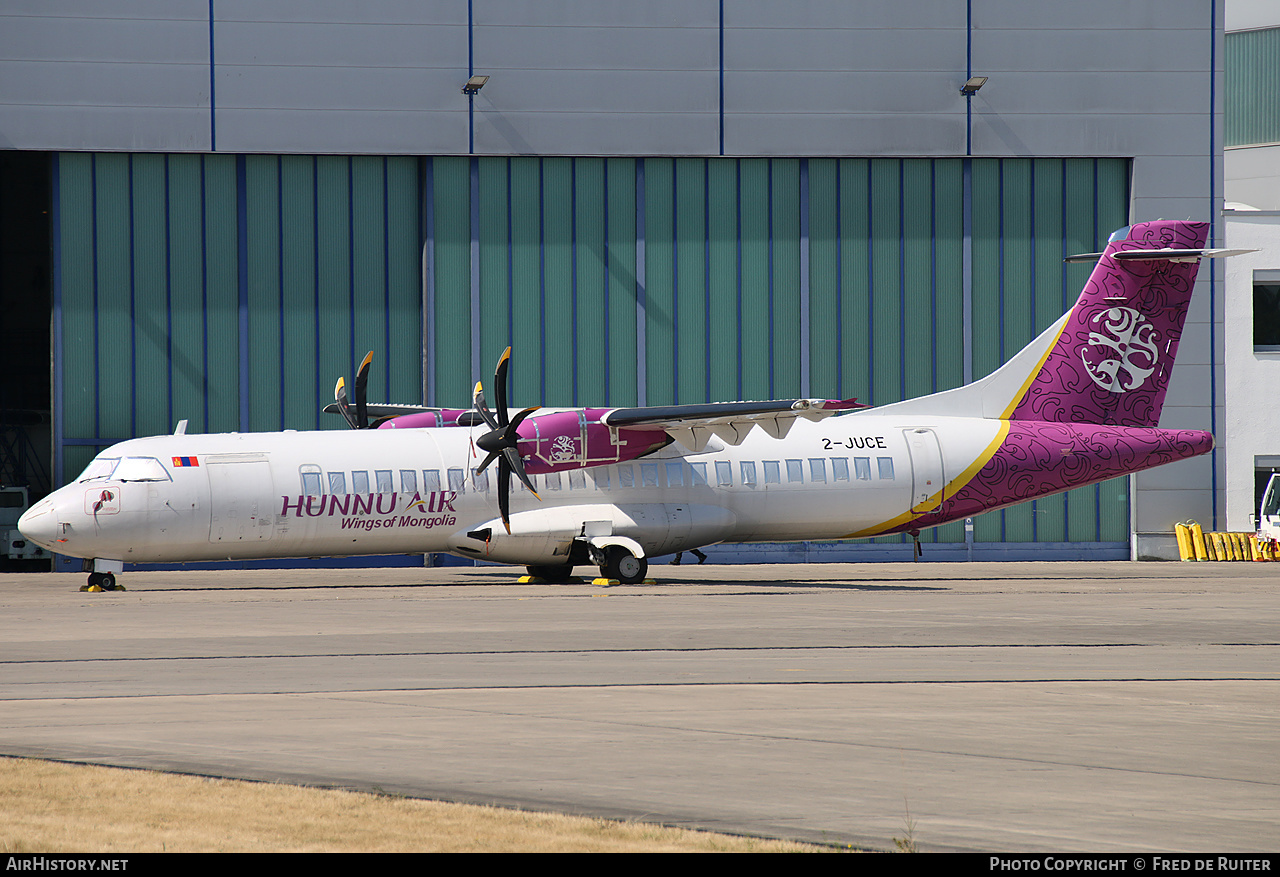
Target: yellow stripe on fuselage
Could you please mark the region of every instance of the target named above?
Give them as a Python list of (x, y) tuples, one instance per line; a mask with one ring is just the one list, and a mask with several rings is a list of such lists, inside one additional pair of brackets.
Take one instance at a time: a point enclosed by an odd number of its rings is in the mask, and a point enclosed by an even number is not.
[[(939, 503), (947, 496), (954, 496), (967, 485), (995, 454), (1008, 434), (1011, 423), (1006, 419), (1002, 419), (995, 438), (991, 442), (959, 476), (944, 485), (942, 489), (929, 500), (931, 504), (936, 497)], [(900, 527), (913, 520), (927, 516), (930, 512), (918, 513), (910, 510), (880, 524), (847, 535), (840, 538), (855, 538), (875, 536)]]

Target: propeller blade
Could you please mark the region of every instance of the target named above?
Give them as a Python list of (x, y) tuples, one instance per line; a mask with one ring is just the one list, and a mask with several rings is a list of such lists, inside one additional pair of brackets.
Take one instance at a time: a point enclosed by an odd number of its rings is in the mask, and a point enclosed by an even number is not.
[(352, 429), (358, 428), (356, 416), (352, 410), (347, 398), (344, 379), (340, 376), (335, 386), (335, 402), (340, 413)]
[(518, 429), (522, 422), (540, 406), (534, 406), (520, 411), (514, 419), (508, 417), (507, 382), (512, 347), (508, 347), (501, 356), (495, 370), (494, 387), (496, 394), (496, 411), (491, 412), (486, 404), (481, 383), (477, 382), (473, 394), (474, 407), (490, 428), (488, 432), (474, 440), (474, 446), (487, 452), (487, 456), (475, 471), (478, 476), (496, 459), (498, 463), (498, 502), (502, 521), (509, 535), (511, 531), (509, 521), (511, 476), (513, 472), (536, 498), (540, 499), (526, 471), (518, 449), (519, 436)]
[(475, 474), (478, 475), (484, 472), (487, 467), (496, 459), (500, 459), (501, 455), (499, 451), (491, 451), (486, 457), (479, 467), (475, 470)]
[(527, 473), (517, 450), (513, 448), (508, 448), (503, 451), (503, 456), (507, 464), (507, 468), (512, 469), (522, 482), (537, 499), (541, 499)]
[(499, 424), (504, 427), (508, 425), (507, 381), (507, 377), (512, 347), (508, 346), (500, 358), (495, 371), (495, 387), (497, 407), (497, 415)]
[(512, 534), (509, 522), (509, 508), (510, 474), (509, 468), (500, 464), (498, 478), (498, 499), (500, 515), (507, 533)]
[(473, 391), (473, 405), (489, 426), (491, 430), (496, 430), (500, 428), (499, 422), (495, 420), (493, 415), (487, 407), (484, 397), (481, 382), (477, 382)]
[(357, 428), (364, 429), (368, 428), (369, 422), (367, 411), (367, 388), (369, 372), (374, 352), (370, 351), (363, 360), (357, 372), (354, 387)]

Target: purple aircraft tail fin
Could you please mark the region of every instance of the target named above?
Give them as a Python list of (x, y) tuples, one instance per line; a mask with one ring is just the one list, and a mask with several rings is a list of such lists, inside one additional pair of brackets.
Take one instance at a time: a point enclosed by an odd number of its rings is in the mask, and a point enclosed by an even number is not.
[(1141, 427), (1157, 427), (1209, 226), (1203, 222), (1158, 221), (1136, 224), (1113, 234), (1059, 335), (1008, 417), (1013, 420), (1081, 423)]

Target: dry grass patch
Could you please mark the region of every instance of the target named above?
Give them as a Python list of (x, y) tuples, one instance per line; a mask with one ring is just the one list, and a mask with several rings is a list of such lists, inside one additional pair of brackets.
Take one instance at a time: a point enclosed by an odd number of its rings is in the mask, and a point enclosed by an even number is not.
[(380, 796), (369, 794), (0, 757), (0, 852), (302, 852), (329, 851), (502, 852), (820, 851), (821, 847), (697, 832), (654, 825)]

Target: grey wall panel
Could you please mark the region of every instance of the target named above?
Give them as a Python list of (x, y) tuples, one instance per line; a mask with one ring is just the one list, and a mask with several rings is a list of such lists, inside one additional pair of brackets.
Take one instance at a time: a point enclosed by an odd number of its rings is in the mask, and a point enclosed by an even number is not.
[(965, 120), (963, 114), (946, 116), (903, 114), (863, 114), (854, 116), (836, 113), (782, 116), (766, 113), (755, 114), (743, 113), (725, 117), (726, 154), (736, 154), (740, 144), (750, 144), (742, 153), (770, 155), (949, 156), (963, 155), (965, 140)]
[(864, 8), (832, 3), (800, 7), (771, 4), (734, 4), (725, 10), (724, 63), (724, 146), (726, 154), (882, 154), (953, 155), (963, 151), (965, 104), (957, 92), (965, 71), (965, 7), (914, 2), (866, 18)]
[[(562, 141), (585, 144), (580, 155), (682, 155), (713, 152), (718, 134), (715, 115), (692, 113), (677, 117), (665, 113), (660, 119), (634, 114), (612, 118), (606, 126), (598, 114), (564, 113), (523, 114), (509, 115), (477, 107), (475, 118), (475, 136), (476, 152), (503, 155), (535, 155), (540, 153), (535, 144)], [(672, 118), (684, 119), (680, 125), (672, 124)]]
[(667, 1), (649, 4), (569, 2), (552, 17), (543, 4), (479, 3), (475, 5), (474, 72), (493, 77), (476, 99), (475, 152), (503, 154), (714, 154), (718, 149), (719, 53), (718, 4), (705, 0), (694, 3)]
[(203, 0), (128, 3), (110, 0), (95, 4), (65, 0), (52, 3), (7, 3), (0, 14), (0, 80), (0, 147), (24, 149), (207, 149), (209, 145), (208, 3)]
[(362, 153), (445, 153), (466, 151), (466, 98), (460, 93), (467, 71), (466, 8), (384, 1), (357, 9), (341, 3), (262, 8), (260, 4), (230, 2), (216, 6), (217, 112), (218, 149), (224, 151)]

